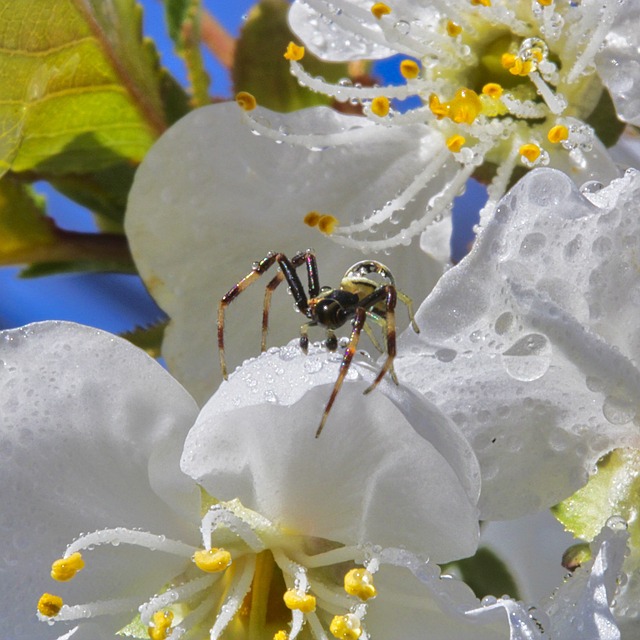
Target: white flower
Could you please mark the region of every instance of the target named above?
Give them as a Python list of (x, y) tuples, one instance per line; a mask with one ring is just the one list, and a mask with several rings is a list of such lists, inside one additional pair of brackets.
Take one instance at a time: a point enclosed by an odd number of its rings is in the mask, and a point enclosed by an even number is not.
[[(295, 349), (275, 350), (238, 371), (199, 415), (190, 395), (150, 358), (122, 340), (96, 330), (67, 323), (43, 323), (0, 334), (1, 436), (0, 586), (3, 633), (12, 640), (40, 638), (111, 639), (120, 629), (125, 636), (161, 640), (219, 638), (227, 627), (234, 637), (338, 637), (354, 639), (396, 634), (418, 639), (426, 630), (438, 637), (506, 639), (505, 620), (480, 628), (463, 613), (480, 605), (463, 582), (441, 579), (435, 562), (473, 553), (477, 540), (478, 467), (472, 452), (453, 424), (417, 395), (401, 390), (362, 396), (364, 370), (357, 366), (344, 387), (321, 439), (314, 438), (317, 421), (339, 365), (322, 350), (305, 358)], [(226, 503), (212, 501), (189, 476)], [(39, 616), (54, 624), (50, 627), (36, 621), (35, 610), (40, 595)], [(196, 418), (188, 437), (179, 471), (182, 441)], [(405, 550), (377, 546), (404, 545)]]
[(444, 275), (416, 315), (422, 333), (401, 335), (395, 367), (400, 379), (420, 390), (463, 429), (478, 456), (484, 477), (480, 512), (485, 519), (508, 519), (548, 507), (572, 494), (584, 484), (599, 457), (617, 447), (640, 448), (640, 368), (640, 334), (637, 319), (640, 302), (640, 280), (638, 268), (640, 176), (633, 169), (607, 187), (592, 182), (580, 192), (564, 174), (550, 169), (540, 169), (525, 177), (501, 202), (492, 221), (483, 229), (471, 254)]
[[(612, 610), (619, 587), (619, 578), (626, 551), (626, 546), (629, 535), (626, 530), (626, 523), (618, 518), (610, 518), (592, 545), (592, 559), (564, 581), (554, 593), (535, 607), (526, 607), (521, 603), (505, 597), (498, 599), (490, 597), (483, 599), (482, 608), (467, 612), (467, 616), (481, 618), (489, 612), (504, 609), (509, 622), (511, 640), (620, 640), (621, 635), (619, 627)], [(630, 639), (636, 637), (637, 621), (633, 635), (623, 636)]]
[[(395, 159), (388, 155), (388, 171), (395, 179), (392, 189), (381, 183), (375, 185), (378, 201), (372, 210), (358, 212), (361, 221), (349, 216), (347, 223), (336, 227), (332, 238), (343, 245), (377, 250), (407, 243), (447, 211), (469, 177), (481, 167), (485, 178), (497, 169), (489, 187), (489, 200), (484, 210), (487, 217), (506, 190), (518, 167), (527, 168), (549, 164), (566, 172), (579, 183), (596, 177), (607, 182), (618, 174), (599, 136), (616, 129), (616, 114), (604, 84), (608, 86), (623, 118), (636, 122), (640, 97), (640, 67), (637, 62), (638, 32), (632, 25), (639, 9), (636, 0), (625, 2), (546, 0), (454, 0), (450, 1), (390, 0), (386, 3), (369, 0), (295, 0), (290, 11), (290, 24), (311, 51), (326, 60), (382, 59), (397, 53), (405, 58), (399, 63), (405, 84), (367, 87), (332, 84), (305, 72), (304, 59), (291, 61), (291, 70), (302, 84), (341, 101), (357, 101), (364, 105), (363, 130), (374, 122), (381, 135), (405, 136), (408, 130), (413, 138), (411, 154), (421, 162), (411, 170), (397, 170)], [(262, 112), (247, 114), (256, 132), (284, 143), (312, 148), (340, 146), (344, 151), (342, 170), (350, 171), (350, 154), (361, 154), (366, 141), (354, 126), (340, 134), (325, 135), (319, 126), (313, 136), (291, 124), (274, 123)], [(417, 98), (406, 111), (395, 107), (392, 99)], [(588, 123), (591, 116), (603, 119), (595, 126)]]
[[(360, 252), (342, 249), (302, 221), (311, 210), (341, 216), (371, 211), (378, 197), (377, 189), (393, 188), (395, 173), (389, 171), (389, 157), (397, 157), (396, 171), (411, 172), (424, 160), (412, 155), (415, 134), (407, 127), (399, 137), (394, 131), (380, 131), (375, 125), (328, 110), (314, 110), (287, 115), (286, 120), (298, 129), (310, 125), (328, 134), (357, 126), (360, 138), (368, 143), (357, 152), (349, 151), (350, 171), (344, 171), (345, 147), (310, 155), (306, 149), (278, 145), (264, 137), (253, 136), (236, 103), (201, 108), (179, 121), (155, 144), (139, 168), (129, 198), (125, 227), (136, 264), (150, 292), (171, 318), (162, 349), (170, 370), (201, 404), (209, 398), (220, 382), (215, 326), (216, 307), (221, 297), (251, 270), (252, 262), (263, 259), (270, 250), (290, 255), (313, 246), (317, 253), (321, 284), (336, 287), (348, 268), (363, 257)], [(270, 278), (268, 274), (232, 304), (228, 312), (227, 351), (231, 369), (260, 350), (260, 328), (264, 287)], [(431, 290), (443, 268), (414, 245), (381, 257), (396, 277), (399, 288), (419, 302)], [(291, 311), (291, 299), (280, 291), (274, 296), (269, 345), (285, 344), (299, 332), (300, 319)], [(273, 125), (285, 121), (285, 116), (271, 114)]]

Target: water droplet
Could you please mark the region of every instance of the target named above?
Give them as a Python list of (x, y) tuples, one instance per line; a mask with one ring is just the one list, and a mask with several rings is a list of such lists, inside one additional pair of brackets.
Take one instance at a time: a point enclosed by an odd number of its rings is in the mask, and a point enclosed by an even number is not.
[(548, 339), (543, 334), (531, 333), (521, 338), (502, 354), (502, 364), (509, 375), (517, 380), (530, 381), (538, 379), (544, 375), (550, 366), (552, 349)]
[(439, 361), (444, 362), (449, 362), (453, 361), (456, 357), (458, 353), (453, 349), (447, 348), (443, 348), (435, 351), (435, 356)]
[(497, 319), (495, 323), (495, 332), (499, 335), (503, 335), (510, 330), (512, 326), (514, 321), (514, 315), (510, 312), (503, 312)]
[(635, 416), (637, 412), (637, 404), (630, 399), (617, 395), (607, 395), (604, 401), (602, 410), (605, 418), (612, 424), (621, 425), (630, 422)]
[(592, 193), (597, 193), (603, 188), (604, 184), (594, 180), (585, 182), (580, 188), (580, 190), (583, 194)]
[(521, 244), (519, 251), (520, 255), (524, 257), (529, 257), (537, 254), (546, 244), (546, 236), (543, 234), (538, 232), (534, 232), (526, 235)]
[(618, 515), (613, 516), (609, 517), (605, 524), (608, 528), (614, 531), (623, 531), (628, 528), (628, 524), (624, 518)]
[(394, 28), (401, 34), (403, 35), (407, 35), (410, 31), (410, 23), (404, 20), (399, 20), (394, 24)]

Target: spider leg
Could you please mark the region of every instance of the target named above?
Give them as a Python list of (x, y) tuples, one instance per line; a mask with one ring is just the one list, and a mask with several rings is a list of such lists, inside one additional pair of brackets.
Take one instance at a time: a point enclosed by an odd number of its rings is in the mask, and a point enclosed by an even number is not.
[[(392, 285), (384, 285), (377, 289), (359, 303), (364, 307), (370, 308), (383, 301), (385, 305), (385, 313), (384, 326), (386, 341), (386, 347), (387, 357), (381, 369), (373, 382), (364, 392), (366, 394), (372, 391), (381, 381), (385, 374), (392, 371), (393, 361), (396, 355), (395, 309), (397, 300), (396, 288)], [(397, 384), (397, 378), (392, 374), (392, 378)]]
[[(332, 329), (326, 329), (327, 336), (325, 341), (325, 345), (328, 350), (332, 352), (336, 351), (338, 346), (338, 341), (336, 335)], [(366, 323), (365, 326), (366, 329)]]
[(308, 345), (309, 341), (308, 336), (308, 326), (316, 326), (317, 323), (313, 322), (309, 322), (302, 325), (300, 329), (300, 347), (305, 355), (308, 353)]
[(413, 302), (411, 298), (407, 295), (400, 291), (396, 291), (398, 299), (405, 304), (406, 308), (407, 307), (411, 325), (415, 333), (420, 333), (420, 330), (415, 320), (413, 306)]
[[(314, 253), (310, 250), (295, 254), (290, 262), (291, 266), (295, 269), (306, 263), (308, 280), (309, 296), (311, 298), (316, 296), (320, 288), (316, 258)], [(287, 276), (285, 271), (281, 269), (278, 273), (266, 286), (263, 307), (262, 326), (261, 351), (265, 351), (267, 338), (269, 319), (270, 305), (273, 292)], [(307, 305), (307, 300), (305, 296), (305, 303), (303, 309), (296, 299), (296, 305), (301, 312), (306, 311)]]
[[(386, 336), (386, 330), (387, 324), (386, 319), (377, 313), (371, 311), (367, 311), (367, 317), (380, 326), (385, 334)], [(382, 353), (384, 352), (384, 348), (381, 346), (370, 327), (365, 323), (364, 329), (377, 350)], [(399, 384), (397, 376), (392, 363), (389, 369), (389, 374), (396, 385)]]
[(366, 320), (366, 310), (362, 307), (356, 307), (351, 335), (341, 363), (338, 377), (335, 383), (330, 397), (325, 408), (320, 424), (316, 432), (315, 437), (319, 437), (324, 427), (330, 411), (339, 392), (350, 367), (354, 355), (356, 351), (361, 332)]
[(281, 271), (291, 290), (296, 305), (303, 313), (307, 308), (307, 297), (301, 282), (288, 258), (283, 253), (270, 253), (262, 260), (254, 264), (252, 271), (233, 287), (221, 298), (218, 308), (218, 315), (217, 332), (221, 371), (224, 379), (228, 378), (224, 349), (224, 324), (225, 310), (234, 299), (251, 284), (270, 268), (275, 262), (279, 264)]

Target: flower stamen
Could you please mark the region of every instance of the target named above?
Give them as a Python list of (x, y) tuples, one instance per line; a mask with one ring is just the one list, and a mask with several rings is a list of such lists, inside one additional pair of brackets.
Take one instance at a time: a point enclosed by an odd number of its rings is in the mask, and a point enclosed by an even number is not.
[(376, 18), (380, 20), (384, 15), (389, 15), (391, 12), (391, 8), (386, 4), (382, 2), (376, 2), (371, 8), (371, 12)]
[(290, 41), (284, 54), (284, 58), (290, 61), (298, 61), (302, 60), (305, 54), (305, 48)]
[(68, 556), (57, 560), (52, 565), (51, 572), (51, 576), (54, 580), (62, 582), (70, 580), (80, 571), (84, 568), (84, 561), (81, 554), (78, 551)]
[(216, 573), (221, 572), (231, 565), (232, 559), (231, 554), (226, 550), (222, 548), (200, 549), (193, 555), (193, 560), (197, 567), (201, 570), (208, 573)]
[(47, 618), (51, 618), (57, 616), (63, 606), (63, 600), (61, 597), (48, 593), (44, 593), (39, 600), (37, 606), (37, 610), (39, 614)]
[(330, 631), (334, 637), (338, 638), (338, 640), (358, 640), (362, 634), (362, 628), (360, 619), (354, 613), (350, 613), (343, 615), (335, 615), (330, 624)]
[(354, 568), (346, 573), (344, 579), (344, 588), (347, 593), (364, 601), (374, 598), (378, 593), (374, 585), (372, 572), (365, 568)]

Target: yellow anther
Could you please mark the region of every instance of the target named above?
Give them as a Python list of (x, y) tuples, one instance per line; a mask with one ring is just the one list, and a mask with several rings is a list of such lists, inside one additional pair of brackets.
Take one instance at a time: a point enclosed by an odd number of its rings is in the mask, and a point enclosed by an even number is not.
[(54, 617), (59, 613), (63, 605), (63, 600), (58, 596), (47, 593), (44, 593), (39, 600), (37, 605), (37, 609), (40, 614), (46, 617)]
[(308, 226), (313, 227), (317, 226), (322, 216), (323, 215), (315, 211), (310, 211), (304, 216), (303, 222)]
[(151, 640), (166, 640), (169, 636), (171, 632), (171, 626), (174, 616), (173, 612), (166, 610), (162, 611), (158, 611), (153, 614), (152, 618), (154, 625), (147, 628), (148, 635)]
[(332, 635), (340, 640), (358, 640), (362, 633), (362, 629), (360, 619), (354, 614), (350, 613), (342, 616), (336, 615), (330, 624), (330, 631)]
[(537, 0), (538, 4), (539, 4), (542, 6), (549, 6), (553, 4), (553, 0)]
[(536, 144), (532, 143), (528, 143), (521, 146), (519, 150), (520, 155), (527, 159), (531, 163), (535, 162), (539, 157), (541, 153), (541, 148)]
[(447, 34), (451, 37), (455, 37), (462, 32), (462, 27), (450, 20), (447, 23), (446, 28)]
[(75, 552), (68, 557), (59, 559), (52, 564), (51, 572), (51, 576), (54, 580), (64, 582), (72, 579), (77, 573), (83, 569), (85, 565), (82, 556), (79, 552)]
[(372, 100), (371, 105), (371, 110), (376, 116), (380, 117), (384, 117), (389, 114), (390, 104), (389, 99), (383, 96), (378, 96)]
[(569, 131), (567, 127), (563, 125), (556, 125), (549, 130), (547, 137), (550, 142), (555, 144), (563, 141), (568, 139), (569, 135)]
[(198, 568), (205, 572), (214, 573), (224, 571), (232, 562), (231, 554), (223, 548), (213, 548), (209, 550), (203, 549), (196, 551), (193, 557), (194, 562)]
[(256, 108), (257, 102), (254, 96), (248, 92), (242, 91), (237, 93), (235, 99), (237, 103), (242, 109), (246, 111), (250, 111)]
[(355, 596), (364, 601), (374, 597), (378, 594), (374, 585), (373, 576), (370, 571), (364, 568), (354, 568), (346, 573), (344, 579), (344, 590), (350, 595)]
[(503, 93), (503, 89), (501, 85), (497, 83), (488, 83), (483, 86), (482, 91), (483, 94), (488, 96), (492, 98), (499, 99)]
[(391, 14), (391, 8), (386, 4), (382, 2), (376, 2), (371, 8), (371, 12), (377, 19), (381, 19), (385, 15)]
[(504, 52), (501, 57), (501, 64), (503, 68), (507, 69), (511, 69), (515, 64), (517, 57), (514, 53)]
[(433, 114), (440, 119), (447, 117), (459, 124), (464, 123), (471, 124), (482, 110), (482, 104), (480, 99), (476, 92), (467, 88), (460, 88), (455, 94), (453, 99), (442, 104), (436, 94), (432, 94), (429, 98), (429, 107)]
[(338, 219), (331, 215), (327, 214), (321, 216), (317, 226), (320, 231), (325, 234), (330, 235), (334, 232), (336, 227), (339, 223)]
[(284, 58), (291, 61), (300, 61), (304, 57), (305, 53), (305, 48), (290, 41), (284, 54)]
[(446, 140), (446, 145), (449, 150), (453, 153), (459, 152), (462, 147), (466, 141), (466, 140), (463, 136), (458, 134), (454, 134)]
[(417, 78), (420, 72), (420, 66), (414, 60), (406, 59), (400, 62), (400, 72), (403, 77), (407, 79), (413, 79)]
[(475, 6), (479, 6), (479, 5), (487, 7), (491, 6), (491, 0), (470, 0), (472, 5)]
[(310, 613), (316, 610), (316, 598), (309, 594), (299, 592), (294, 589), (290, 589), (285, 592), (283, 599), (287, 608), (291, 610), (299, 610), (303, 613)]
[(273, 640), (288, 640), (289, 638), (289, 634), (284, 630), (280, 630), (274, 634)]

